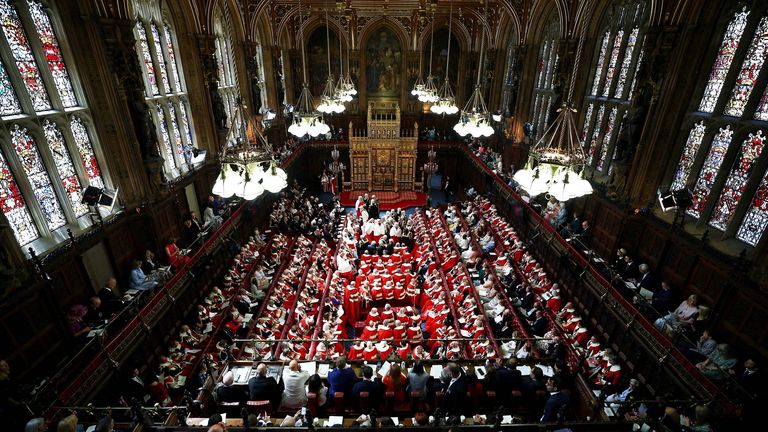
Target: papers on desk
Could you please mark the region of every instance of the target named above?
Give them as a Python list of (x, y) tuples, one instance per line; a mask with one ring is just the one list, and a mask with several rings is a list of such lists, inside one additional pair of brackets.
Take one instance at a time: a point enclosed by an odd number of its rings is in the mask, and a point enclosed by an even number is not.
[(138, 294), (140, 292), (136, 289), (130, 289), (125, 292), (125, 295), (132, 296), (134, 296)]
[(390, 417), (392, 420), (395, 426), (399, 426), (400, 424), (399, 418), (397, 417)]
[(330, 370), (330, 365), (326, 363), (322, 363), (318, 365), (317, 370), (317, 374), (322, 378), (327, 378)]
[(486, 375), (486, 370), (484, 366), (475, 366), (474, 370), (476, 375), (479, 379), (483, 379)]
[(91, 338), (96, 336), (100, 336), (104, 331), (103, 327), (98, 329), (94, 329), (89, 332), (87, 336), (89, 338)]
[(324, 426), (327, 427), (338, 426), (342, 426), (343, 424), (343, 420), (344, 420), (343, 416), (329, 416), (328, 420), (325, 422)]
[(433, 364), (430, 368), (430, 376), (431, 376), (437, 379), (441, 379), (442, 372), (442, 368), (443, 369), (441, 365)]
[(502, 417), (502, 421), (501, 424), (512, 424), (513, 420), (513, 419), (512, 415), (505, 415)]
[(253, 319), (253, 315), (252, 313), (248, 313), (243, 316), (244, 322), (249, 322)]
[[(545, 376), (549, 376), (550, 377), (554, 375), (554, 369), (550, 366), (539, 364), (534, 365), (540, 368)], [(523, 376), (530, 375), (531, 371), (531, 366), (524, 365), (518, 366), (515, 368), (520, 371)]]
[(625, 281), (625, 286), (630, 289), (633, 290), (637, 289), (636, 288), (635, 284), (633, 282)]
[(644, 288), (640, 288), (639, 294), (644, 298), (647, 300), (651, 300), (653, 296), (653, 292)]
[(246, 384), (252, 375), (255, 375), (255, 370), (253, 370), (252, 366), (234, 366), (229, 369), (233, 373), (234, 379), (234, 384)]
[(377, 373), (382, 377), (386, 376), (389, 371), (391, 367), (391, 366), (390, 362), (386, 361), (385, 361), (379, 369)]
[(188, 426), (207, 426), (208, 424), (208, 418), (202, 418), (188, 417), (186, 420)]
[[(309, 374), (310, 376), (315, 374), (317, 370), (317, 363), (313, 361), (311, 362), (307, 362), (299, 363), (301, 369)], [(290, 369), (286, 369), (286, 371), (288, 370)]]

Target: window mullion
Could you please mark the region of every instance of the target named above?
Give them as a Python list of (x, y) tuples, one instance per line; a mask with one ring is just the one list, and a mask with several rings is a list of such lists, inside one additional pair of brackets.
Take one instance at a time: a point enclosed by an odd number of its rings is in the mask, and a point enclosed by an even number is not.
[[(26, 34), (28, 35), (27, 40), (35, 60), (42, 80), (50, 101), (52, 109), (63, 110), (64, 108), (59, 93), (58, 88), (54, 80), (47, 60), (45, 57), (36, 28), (29, 12), (28, 7), (17, 7), (18, 15)], [(18, 5), (26, 2), (17, 2)], [(28, 37), (32, 35), (36, 37)]]

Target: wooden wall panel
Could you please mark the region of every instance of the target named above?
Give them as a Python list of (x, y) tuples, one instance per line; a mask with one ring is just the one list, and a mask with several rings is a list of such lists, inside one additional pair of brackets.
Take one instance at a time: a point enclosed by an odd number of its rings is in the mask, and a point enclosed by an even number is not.
[(653, 269), (658, 269), (666, 248), (667, 238), (668, 240), (667, 232), (661, 230), (646, 226), (639, 241), (643, 246), (638, 248), (637, 257), (638, 262), (642, 263), (646, 263)]
[(660, 276), (661, 280), (666, 280), (675, 289), (679, 289), (684, 286), (695, 264), (696, 260), (695, 256), (691, 254), (689, 250), (684, 248), (679, 244), (671, 240), (667, 245), (667, 250), (665, 256), (665, 265), (656, 271), (656, 274)]
[(727, 282), (727, 276), (720, 267), (716, 264), (703, 259), (699, 259), (694, 267), (685, 292), (690, 293), (697, 294), (700, 298), (699, 302), (714, 305), (720, 302), (723, 291)]

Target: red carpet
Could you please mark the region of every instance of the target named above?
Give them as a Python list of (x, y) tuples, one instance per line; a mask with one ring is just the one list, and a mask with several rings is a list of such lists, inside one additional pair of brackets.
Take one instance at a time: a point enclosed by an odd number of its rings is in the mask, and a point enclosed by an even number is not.
[[(375, 195), (379, 201), (379, 211), (385, 211), (398, 208), (422, 207), (426, 205), (427, 201), (427, 194), (423, 192), (416, 192), (410, 191), (398, 192), (385, 191), (381, 192), (369, 192), (369, 196)], [(343, 207), (354, 207), (356, 201), (359, 196), (362, 196), (367, 192), (363, 191), (351, 191), (340, 193), (340, 202)]]

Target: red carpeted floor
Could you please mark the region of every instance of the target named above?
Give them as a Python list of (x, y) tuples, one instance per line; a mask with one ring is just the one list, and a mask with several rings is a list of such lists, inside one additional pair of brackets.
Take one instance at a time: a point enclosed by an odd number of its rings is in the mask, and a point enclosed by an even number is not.
[[(379, 192), (371, 192), (367, 194), (370, 196), (376, 196), (379, 201), (379, 211), (385, 211), (398, 208), (422, 207), (426, 205), (427, 201), (427, 194), (423, 192), (406, 191), (402, 192), (381, 191)], [(363, 191), (351, 191), (340, 193), (340, 202), (343, 207), (354, 207), (356, 201), (359, 196), (363, 196), (367, 192)]]

